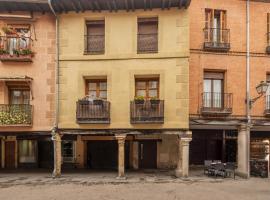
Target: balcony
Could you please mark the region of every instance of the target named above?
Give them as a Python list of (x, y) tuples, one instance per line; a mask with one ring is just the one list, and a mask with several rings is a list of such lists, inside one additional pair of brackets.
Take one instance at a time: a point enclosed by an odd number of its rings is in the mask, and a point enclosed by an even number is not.
[(11, 61), (14, 62), (31, 62), (32, 60), (33, 55), (34, 55), (31, 49), (31, 38), (27, 37), (9, 36), (11, 35), (7, 36), (0, 36), (0, 60), (3, 62)]
[(231, 93), (222, 93), (204, 92), (206, 93), (202, 93), (202, 100), (201, 113), (202, 115), (215, 116), (227, 116), (231, 114), (232, 114), (233, 96)]
[(265, 111), (264, 112), (265, 116), (270, 117), (270, 95), (266, 95), (266, 100)]
[(110, 102), (101, 100), (95, 100), (91, 101), (87, 100), (79, 100), (77, 103), (76, 117), (78, 125), (79, 124), (109, 124), (110, 122)]
[(87, 54), (104, 54), (105, 52), (105, 35), (103, 34), (99, 34), (101, 35), (85, 35), (85, 49), (84, 53)]
[(138, 102), (135, 100), (130, 103), (130, 112), (131, 122), (132, 124), (149, 123), (164, 123), (164, 101), (162, 100), (146, 100), (139, 102)]
[(204, 31), (204, 50), (211, 51), (213, 51), (226, 52), (230, 50), (230, 30), (228, 29), (210, 28), (205, 28)]
[(138, 34), (137, 37), (137, 53), (141, 54), (146, 53), (157, 53), (158, 51), (158, 34), (156, 33), (152, 33), (154, 34)]
[(30, 105), (7, 105), (4, 104), (0, 105), (0, 126), (31, 126), (32, 124), (32, 106)]

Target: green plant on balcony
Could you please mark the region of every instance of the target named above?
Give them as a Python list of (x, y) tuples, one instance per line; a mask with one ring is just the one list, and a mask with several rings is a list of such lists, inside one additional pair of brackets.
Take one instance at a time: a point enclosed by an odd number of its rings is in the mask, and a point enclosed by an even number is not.
[(146, 99), (142, 96), (137, 96), (134, 98), (135, 104), (143, 104), (145, 100)]
[(159, 98), (157, 97), (151, 97), (150, 100), (151, 104), (159, 104), (160, 102)]
[(0, 111), (0, 125), (16, 125), (25, 124), (29, 124), (31, 123), (29, 114), (25, 112), (15, 108), (10, 108), (10, 110), (8, 111)]
[(0, 48), (0, 55), (3, 55), (8, 54), (8, 51), (2, 48)]
[(1, 28), (3, 29), (2, 30), (5, 34), (10, 35), (14, 34), (17, 35), (17, 31), (11, 28), (12, 27), (5, 26)]
[(32, 50), (28, 49), (23, 49), (20, 51), (20, 55), (31, 55), (32, 56), (34, 54)]

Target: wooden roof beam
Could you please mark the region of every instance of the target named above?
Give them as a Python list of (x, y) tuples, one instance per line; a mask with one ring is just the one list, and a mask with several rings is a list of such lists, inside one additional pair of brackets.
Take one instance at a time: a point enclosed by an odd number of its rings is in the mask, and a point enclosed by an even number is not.
[(82, 5), (80, 0), (77, 0), (79, 8), (81, 11), (82, 12), (86, 11), (85, 10), (83, 6), (84, 5)]
[(134, 0), (131, 0), (131, 5), (132, 11), (135, 11), (135, 5)]
[(179, 10), (182, 6), (182, 4), (183, 0), (179, 0), (178, 6)]
[(144, 10), (147, 10), (147, 4), (146, 0), (144, 0)]
[(125, 0), (125, 3), (126, 11), (129, 12), (129, 7), (128, 0)]
[(73, 0), (70, 0), (72, 8), (76, 11), (77, 14), (79, 11), (79, 10), (76, 6)]
[(49, 2), (46, 0), (23, 0), (24, 1), (22, 2), (22, 0), (4, 0), (0, 0), (0, 2), (6, 2), (13, 3), (26, 3), (26, 4), (30, 3), (41, 4), (46, 4)]
[(169, 10), (171, 7), (171, 0), (169, 0), (168, 3), (167, 9)]
[(58, 6), (62, 9), (60, 10), (63, 10), (66, 14), (68, 11), (63, 1), (55, 1), (55, 5), (60, 5)]
[(86, 1), (88, 7), (94, 12), (95, 12), (95, 8), (92, 1)]
[[(36, 8), (37, 6), (38, 10), (41, 10), (39, 11), (43, 14), (45, 14), (45, 13), (44, 9), (39, 5), (41, 4), (34, 4)], [(15, 3), (14, 5), (16, 5)]]
[(114, 0), (112, 0), (112, 1), (114, 8), (115, 12), (119, 11), (118, 10), (117, 2)]
[(110, 3), (110, 0), (107, 0), (106, 2), (108, 10), (111, 12), (112, 12), (112, 7)]
[(152, 0), (149, 0), (149, 2), (150, 6), (149, 4), (150, 9), (151, 11), (153, 7), (152, 6)]
[(96, 0), (94, 2), (95, 7), (97, 8), (100, 13), (101, 11), (101, 7), (98, 1)]

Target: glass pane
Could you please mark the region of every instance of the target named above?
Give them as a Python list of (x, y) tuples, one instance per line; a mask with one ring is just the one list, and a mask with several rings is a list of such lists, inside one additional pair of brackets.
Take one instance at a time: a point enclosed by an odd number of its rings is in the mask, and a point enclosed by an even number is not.
[(30, 104), (30, 91), (24, 91), (22, 92), (23, 94), (23, 102), (21, 103), (26, 104)]
[(100, 91), (100, 98), (105, 99), (107, 99), (107, 91)]
[(222, 80), (213, 80), (213, 93), (214, 91), (213, 98), (213, 107), (220, 108), (222, 105), (223, 94), (222, 93)]
[(73, 162), (74, 160), (74, 142), (72, 141), (62, 141), (62, 153), (63, 161), (66, 162)]
[(211, 107), (211, 102), (212, 98), (211, 91), (211, 80), (208, 79), (204, 79), (204, 87), (203, 102), (203, 106), (206, 107)]
[(137, 81), (136, 84), (136, 88), (139, 89), (145, 89), (146, 87), (146, 82), (142, 81)]
[(89, 91), (89, 96), (92, 100), (93, 99), (97, 98), (97, 92), (95, 91)]
[(157, 97), (158, 95), (158, 94), (157, 90), (149, 90), (149, 97)]
[(152, 89), (158, 88), (158, 81), (149, 81), (149, 88)]
[(21, 104), (21, 99), (22, 99), (21, 95), (22, 95), (21, 91), (16, 90), (12, 90), (11, 93), (11, 104)]
[(213, 88), (214, 86), (213, 91), (215, 93), (221, 93), (222, 91), (222, 80), (213, 80)]
[(89, 90), (96, 90), (97, 86), (97, 83), (89, 83)]
[(107, 90), (107, 82), (100, 82), (100, 90)]
[(19, 141), (19, 162), (22, 163), (32, 163), (36, 162), (36, 141), (30, 140), (23, 140)]
[(145, 97), (146, 95), (146, 91), (144, 90), (137, 90), (137, 96), (141, 96)]

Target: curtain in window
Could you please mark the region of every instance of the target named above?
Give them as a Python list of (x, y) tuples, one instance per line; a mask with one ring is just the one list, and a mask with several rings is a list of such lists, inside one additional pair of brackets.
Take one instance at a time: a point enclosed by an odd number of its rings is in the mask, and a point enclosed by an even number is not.
[(36, 141), (32, 140), (22, 140), (18, 142), (19, 150), (19, 162), (22, 163), (35, 163), (36, 161), (36, 153), (37, 145)]

